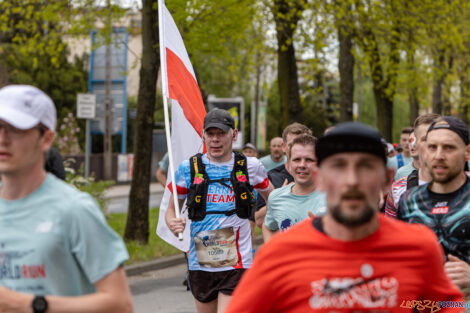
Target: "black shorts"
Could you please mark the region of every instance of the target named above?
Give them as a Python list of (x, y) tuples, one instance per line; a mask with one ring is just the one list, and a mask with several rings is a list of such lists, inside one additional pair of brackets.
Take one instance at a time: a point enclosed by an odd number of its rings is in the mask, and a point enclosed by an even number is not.
[(199, 302), (206, 303), (217, 299), (219, 291), (225, 295), (232, 295), (233, 292), (246, 269), (234, 269), (229, 271), (214, 272), (200, 271), (202, 270), (189, 271), (189, 286), (193, 295)]

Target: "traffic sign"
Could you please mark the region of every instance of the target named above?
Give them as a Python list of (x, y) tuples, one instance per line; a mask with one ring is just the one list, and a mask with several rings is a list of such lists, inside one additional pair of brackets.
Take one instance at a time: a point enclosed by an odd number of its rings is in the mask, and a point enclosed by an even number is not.
[(77, 118), (86, 119), (94, 119), (96, 116), (96, 96), (93, 94), (77, 94)]

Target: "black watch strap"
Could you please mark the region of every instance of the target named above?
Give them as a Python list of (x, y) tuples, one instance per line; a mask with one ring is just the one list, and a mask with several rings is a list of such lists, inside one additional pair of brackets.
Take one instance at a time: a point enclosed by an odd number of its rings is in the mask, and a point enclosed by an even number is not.
[(36, 295), (33, 300), (32, 303), (32, 308), (34, 313), (44, 313), (47, 311), (48, 305), (47, 301), (44, 296), (40, 296)]

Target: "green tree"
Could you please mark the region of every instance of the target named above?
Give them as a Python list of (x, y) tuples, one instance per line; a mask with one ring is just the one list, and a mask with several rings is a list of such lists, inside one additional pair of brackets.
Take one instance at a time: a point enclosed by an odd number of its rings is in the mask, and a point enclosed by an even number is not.
[(284, 125), (287, 125), (288, 123), (300, 120), (302, 112), (302, 108), (300, 98), (296, 57), (294, 43), (294, 34), (298, 23), (302, 16), (305, 5), (305, 1), (285, 0), (274, 0), (271, 7), (272, 12), (276, 26), (277, 48), (277, 77), (279, 88), (282, 114), (280, 117)]
[[(65, 39), (76, 36), (88, 36), (91, 30), (95, 28), (95, 23), (109, 12), (105, 9), (97, 7), (96, 2), (91, 0), (53, 0), (49, 1), (35, 0), (22, 1), (18, 0), (3, 1), (0, 4), (0, 86), (13, 83), (34, 85), (43, 90), (54, 100), (60, 118), (71, 112), (75, 112), (76, 94), (87, 91), (87, 66), (88, 56), (84, 55), (80, 58), (75, 57), (73, 61), (69, 61), (70, 52)], [(111, 8), (112, 17), (115, 19), (121, 17), (124, 11), (114, 4)], [(80, 128), (84, 128), (84, 121), (79, 121)], [(85, 137), (82, 131), (80, 138)]]
[(354, 45), (353, 41), (354, 31), (351, 25), (350, 18), (347, 13), (351, 10), (352, 4), (349, 0), (335, 0), (333, 8), (334, 8), (339, 46), (338, 66), (340, 77), (339, 91), (340, 101), (340, 122), (353, 121), (354, 78), (354, 70), (355, 58), (353, 54)]
[(158, 0), (143, 0), (142, 13), (142, 47), (143, 47), (141, 63), (137, 112), (134, 146), (134, 168), (129, 199), (129, 204), (127, 221), (124, 236), (125, 240), (135, 240), (145, 244), (148, 242), (149, 230), (148, 209), (149, 201), (150, 169), (151, 165), (153, 119), (156, 99), (156, 85), (160, 64), (159, 39), (157, 6)]
[(219, 97), (240, 96), (250, 84), (249, 75), (251, 71), (253, 53), (251, 37), (252, 22), (256, 13), (256, 2), (249, 0), (222, 0), (218, 1), (206, 0), (195, 0), (191, 1), (181, 0), (173, 0), (166, 3), (181, 33), (199, 83), (204, 100), (208, 94), (214, 94)]
[(377, 110), (377, 121), (378, 127), (384, 137), (390, 140), (392, 136), (393, 114), (393, 101), (395, 93), (396, 78), (398, 73), (397, 69), (400, 61), (399, 49), (400, 39), (400, 23), (397, 4), (398, 1), (393, 0), (385, 2), (370, 2), (366, 4), (359, 0), (355, 1), (356, 8), (355, 12), (358, 26), (356, 34), (356, 40), (362, 51), (365, 59), (368, 64), (373, 84), (373, 89)]
[(0, 1), (0, 71), (2, 72), (0, 81), (3, 85), (11, 83), (34, 85), (48, 93), (55, 102), (59, 116), (66, 109), (71, 112), (75, 107), (75, 101), (76, 93), (86, 91), (87, 85), (87, 72), (84, 65), (85, 58), (75, 58), (74, 62), (68, 62), (69, 50), (62, 37), (64, 33), (60, 26), (63, 21), (59, 12), (69, 9), (65, 1), (53, 1), (46, 3), (34, 0), (30, 1), (25, 6), (23, 1), (13, 1)]

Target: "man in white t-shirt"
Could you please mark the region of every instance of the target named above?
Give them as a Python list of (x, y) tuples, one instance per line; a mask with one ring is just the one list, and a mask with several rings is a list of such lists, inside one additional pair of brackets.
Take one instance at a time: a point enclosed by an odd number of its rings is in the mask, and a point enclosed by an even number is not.
[[(195, 300), (197, 310), (201, 313), (223, 312), (229, 301), (232, 293), (246, 269), (250, 268), (253, 257), (250, 224), (248, 218), (254, 205), (254, 193), (246, 189), (255, 189), (263, 198), (267, 198), (272, 189), (263, 166), (256, 157), (246, 157), (232, 150), (232, 142), (237, 140), (238, 134), (233, 118), (226, 110), (214, 109), (205, 115), (203, 139), (207, 149), (207, 154), (196, 155), (181, 163), (175, 173), (175, 180), (180, 207), (187, 198), (188, 216), (191, 220), (190, 231), (191, 241), (188, 255), (190, 288)], [(166, 214), (166, 222), (170, 230), (176, 235), (184, 230), (186, 222), (184, 218), (176, 218), (174, 202), (172, 196)], [(253, 200), (248, 206), (244, 205), (248, 199)], [(171, 183), (168, 188), (173, 192)]]

